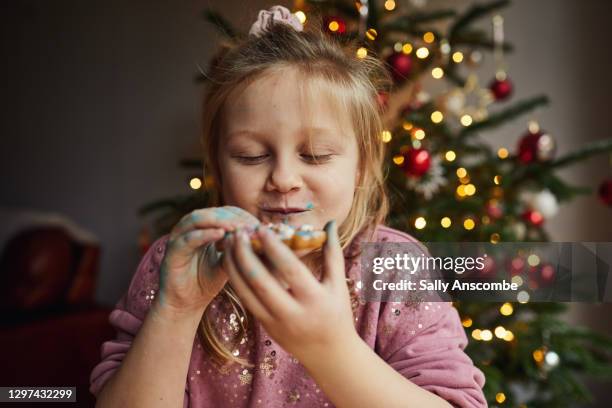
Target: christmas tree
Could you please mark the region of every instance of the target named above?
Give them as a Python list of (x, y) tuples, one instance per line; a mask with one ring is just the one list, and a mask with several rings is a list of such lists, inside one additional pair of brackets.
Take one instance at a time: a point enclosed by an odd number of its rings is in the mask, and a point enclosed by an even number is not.
[[(387, 225), (408, 232), (425, 242), (442, 241), (506, 242), (547, 241), (548, 237), (541, 224), (556, 213), (559, 204), (591, 191), (585, 188), (569, 185), (555, 173), (558, 169), (586, 159), (595, 154), (612, 151), (612, 139), (589, 144), (576, 151), (556, 155), (555, 138), (531, 120), (513, 152), (503, 147), (494, 151), (483, 135), (490, 130), (548, 103), (548, 98), (540, 94), (519, 102), (512, 100), (513, 84), (504, 64), (504, 54), (513, 50), (505, 40), (501, 11), (510, 2), (500, 1), (474, 5), (461, 13), (454, 9), (424, 10), (418, 7), (399, 7), (395, 1), (311, 1), (295, 1), (293, 13), (305, 24), (318, 15), (327, 34), (341, 41), (358, 41), (357, 57), (373, 55), (384, 60), (393, 79), (393, 86), (378, 95), (386, 129), (380, 137), (387, 145), (388, 185), (392, 206)], [(563, 407), (579, 401), (590, 401), (590, 394), (578, 378), (582, 374), (612, 377), (612, 339), (590, 330), (568, 325), (559, 318), (567, 306), (563, 303), (481, 303), (455, 302), (470, 342), (466, 351), (486, 376), (485, 394), (491, 406)], [(154, 213), (155, 236), (167, 233), (184, 214), (206, 206), (214, 184), (198, 174), (188, 180), (191, 191), (182, 196), (157, 201), (142, 207), (141, 215)], [(224, 17), (210, 9), (204, 12), (204, 17), (230, 39), (247, 35), (245, 30), (235, 29)], [(484, 53), (492, 53), (497, 68), (485, 86), (481, 86), (475, 70)], [(605, 204), (612, 205), (612, 179), (602, 183), (598, 193)], [(184, 159), (180, 164), (188, 171), (200, 172), (204, 164), (198, 159)], [(483, 30), (475, 27), (483, 18), (492, 21), (492, 30)], [(432, 81), (445, 81), (446, 86), (430, 86)]]

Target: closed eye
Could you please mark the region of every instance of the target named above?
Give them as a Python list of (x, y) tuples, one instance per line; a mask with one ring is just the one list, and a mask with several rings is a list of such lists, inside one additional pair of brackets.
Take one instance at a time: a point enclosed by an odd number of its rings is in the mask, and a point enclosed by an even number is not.
[(333, 155), (331, 154), (327, 154), (323, 155), (302, 155), (302, 156), (306, 161), (316, 163), (325, 162), (329, 160), (330, 160)]
[(255, 164), (260, 162), (264, 160), (268, 155), (261, 155), (257, 156), (235, 156), (236, 159), (247, 164)]

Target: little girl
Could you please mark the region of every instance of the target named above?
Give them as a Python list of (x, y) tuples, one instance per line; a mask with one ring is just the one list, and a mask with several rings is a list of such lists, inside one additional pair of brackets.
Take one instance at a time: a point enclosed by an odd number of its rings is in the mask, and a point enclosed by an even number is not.
[[(203, 139), (205, 159), (219, 190), (214, 207), (197, 210), (184, 217), (169, 234), (156, 241), (141, 261), (128, 290), (109, 317), (118, 337), (102, 345), (102, 360), (91, 373), (91, 392), (97, 396), (99, 407), (370, 407), (485, 407), (483, 374), (463, 351), (468, 342), (456, 310), (446, 302), (361, 302), (359, 251), (361, 242), (415, 242), (409, 235), (382, 225), (389, 208), (384, 188), (382, 126), (376, 99), (378, 81), (385, 78), (384, 69), (374, 57), (356, 58), (355, 49), (340, 45), (317, 30), (306, 30), (287, 9), (277, 6), (260, 13), (247, 38), (226, 51), (213, 69), (203, 111)], [(318, 229), (325, 228), (328, 238), (321, 250), (293, 252), (262, 226), (269, 222), (283, 221), (293, 226), (309, 224)], [(255, 256), (243, 229), (257, 227), (265, 256)], [(222, 257), (215, 251), (214, 242), (224, 239)]]

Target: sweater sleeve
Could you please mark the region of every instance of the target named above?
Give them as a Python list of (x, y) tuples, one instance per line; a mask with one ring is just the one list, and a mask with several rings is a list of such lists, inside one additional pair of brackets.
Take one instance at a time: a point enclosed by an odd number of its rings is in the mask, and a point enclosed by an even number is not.
[(413, 383), (439, 396), (454, 406), (463, 408), (486, 407), (487, 403), (482, 391), (485, 381), (484, 373), (474, 366), (470, 358), (464, 351), (468, 340), (460, 321), (459, 314), (450, 302), (424, 302), (418, 304), (387, 302), (381, 310), (377, 347), (382, 358), (393, 368)]
[[(132, 279), (128, 289), (109, 316), (109, 322), (115, 328), (117, 333), (114, 339), (104, 342), (101, 347), (101, 360), (94, 368), (90, 376), (90, 391), (96, 398), (106, 383), (119, 368), (142, 324), (159, 290), (159, 268), (165, 252), (168, 236), (166, 235), (154, 242), (141, 260)], [(186, 383), (184, 407), (188, 407), (188, 383)]]
[[(468, 339), (463, 328), (458, 311), (454, 308), (451, 302), (443, 301), (440, 297), (431, 296), (428, 302), (414, 298), (400, 302), (381, 302), (378, 318), (375, 350), (387, 363), (411, 382), (437, 395), (455, 407), (472, 408), (488, 407), (482, 390), (485, 382), (485, 377), (481, 370), (475, 367), (471, 359), (464, 351), (468, 343)], [(422, 245), (409, 235), (395, 230), (384, 230), (381, 236), (381, 241), (398, 242), (407, 242)], [(423, 246), (421, 251), (427, 255), (427, 249)]]

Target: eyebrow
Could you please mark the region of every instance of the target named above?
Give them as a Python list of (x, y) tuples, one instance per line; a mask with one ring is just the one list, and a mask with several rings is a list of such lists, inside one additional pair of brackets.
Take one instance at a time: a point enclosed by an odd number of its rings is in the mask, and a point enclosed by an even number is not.
[[(304, 133), (314, 135), (321, 134), (331, 136), (338, 136), (342, 137), (345, 136), (335, 130), (329, 128), (317, 127), (305, 127), (300, 129), (297, 131)], [(247, 129), (239, 129), (227, 134), (229, 138), (230, 137), (244, 135), (251, 136), (264, 137), (268, 135), (266, 132), (261, 132), (253, 130)]]

